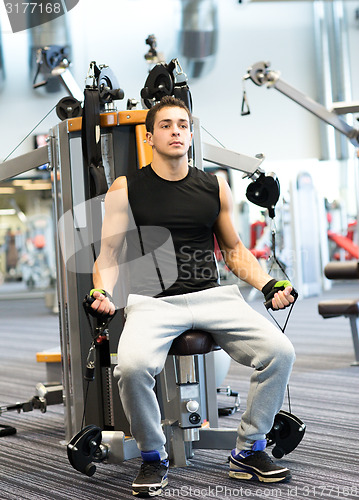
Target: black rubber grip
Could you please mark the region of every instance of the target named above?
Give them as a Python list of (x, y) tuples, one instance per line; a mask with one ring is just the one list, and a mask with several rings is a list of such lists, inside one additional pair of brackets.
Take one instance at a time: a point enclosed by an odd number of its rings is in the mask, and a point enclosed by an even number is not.
[(87, 381), (93, 381), (95, 378), (95, 373), (94, 375), (95, 370), (95, 366), (91, 366), (87, 365), (86, 368), (84, 378)]
[[(95, 302), (96, 299), (88, 294), (84, 298), (83, 302), (83, 306), (85, 310), (89, 314), (94, 317), (104, 322), (108, 322), (113, 319), (117, 312), (116, 309), (113, 315), (108, 314), (100, 313), (96, 310), (91, 307), (91, 304)], [(108, 294), (106, 292), (106, 295), (112, 303), (112, 297)]]
[(97, 310), (93, 309), (91, 306), (95, 301), (96, 299), (88, 294), (87, 294), (84, 299), (83, 302), (83, 306), (85, 310), (87, 313), (96, 318), (103, 318), (108, 315), (103, 315), (102, 313), (98, 313)]
[[(273, 297), (272, 298), (264, 302), (264, 304), (267, 310), (269, 309), (276, 310), (278, 309), (274, 309), (272, 305), (272, 301)], [(294, 298), (294, 302), (297, 300), (298, 296), (298, 292), (294, 289), (292, 289), (291, 294)], [(284, 288), (283, 287), (279, 287), (277, 291), (284, 290)]]
[(90, 305), (95, 302), (96, 299), (93, 296), (87, 295), (86, 294), (85, 299), (86, 303), (89, 305)]

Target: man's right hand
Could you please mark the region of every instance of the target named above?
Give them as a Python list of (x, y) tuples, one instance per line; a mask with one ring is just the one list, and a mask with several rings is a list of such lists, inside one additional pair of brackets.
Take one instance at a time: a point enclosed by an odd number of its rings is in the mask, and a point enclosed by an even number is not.
[(108, 315), (112, 316), (116, 311), (115, 306), (108, 296), (104, 295), (101, 291), (96, 290), (89, 294), (94, 300), (90, 307), (94, 310), (97, 315)]

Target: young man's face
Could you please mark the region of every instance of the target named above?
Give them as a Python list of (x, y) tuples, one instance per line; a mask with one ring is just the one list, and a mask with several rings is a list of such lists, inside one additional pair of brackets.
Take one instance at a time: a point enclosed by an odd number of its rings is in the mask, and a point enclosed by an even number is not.
[(155, 115), (154, 129), (152, 134), (147, 132), (147, 138), (148, 144), (154, 148), (158, 154), (171, 158), (180, 158), (186, 155), (192, 140), (192, 133), (190, 129), (189, 117), (185, 109), (177, 107), (164, 107)]

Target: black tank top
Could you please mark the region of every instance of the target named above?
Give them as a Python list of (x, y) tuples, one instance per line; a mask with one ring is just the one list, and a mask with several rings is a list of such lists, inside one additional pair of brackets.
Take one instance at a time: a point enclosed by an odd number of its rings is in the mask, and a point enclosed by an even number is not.
[[(175, 182), (160, 178), (149, 165), (136, 171), (128, 180), (128, 191), (129, 207), (138, 231), (129, 231), (127, 237), (133, 264), (133, 278), (130, 292), (160, 297), (194, 292), (218, 286), (218, 274), (216, 261), (214, 255), (214, 242), (213, 227), (220, 210), (219, 187), (217, 177), (191, 166), (186, 177)], [(156, 268), (156, 272), (148, 272), (148, 266)], [(158, 293), (154, 293), (157, 284)]]

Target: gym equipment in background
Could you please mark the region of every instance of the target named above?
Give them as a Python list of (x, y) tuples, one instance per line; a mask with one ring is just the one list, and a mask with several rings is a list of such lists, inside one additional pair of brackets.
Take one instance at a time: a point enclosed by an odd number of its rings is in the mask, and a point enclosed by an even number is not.
[[(25, 413), (35, 410), (40, 410), (42, 414), (47, 412), (47, 406), (56, 404), (60, 404), (63, 402), (61, 382), (54, 382), (52, 383), (38, 383), (36, 386), (36, 390), (37, 394), (27, 401), (23, 402), (17, 402), (14, 404), (0, 406), (0, 416), (4, 413), (14, 411), (20, 413), (21, 411)], [(15, 434), (17, 429), (12, 426), (8, 425), (0, 425), (0, 437), (2, 437)]]
[(280, 78), (280, 72), (269, 69), (271, 63), (260, 61), (248, 68), (247, 73), (243, 76), (243, 80), (249, 79), (258, 86), (266, 85), (269, 88), (274, 88), (300, 105), (327, 123), (346, 136), (356, 148), (359, 146), (359, 130), (351, 126), (338, 116), (338, 112), (349, 112), (358, 111), (358, 107), (351, 106), (350, 111), (346, 102), (345, 109), (338, 102), (334, 111), (329, 111), (323, 106), (299, 91)]
[[(359, 148), (359, 130), (346, 122), (339, 116), (351, 113), (359, 112), (359, 102), (334, 102), (331, 110), (320, 104), (307, 96), (281, 79), (279, 71), (271, 70), (269, 62), (260, 61), (248, 68), (247, 72), (243, 77), (243, 82), (249, 79), (257, 86), (261, 86), (265, 85), (269, 88), (274, 88), (298, 104), (312, 113), (324, 122), (332, 126), (343, 135), (348, 138), (355, 148)], [(356, 196), (357, 212), (357, 221), (359, 218), (359, 174), (357, 171), (354, 180), (354, 187)], [(248, 105), (247, 95), (244, 89), (242, 109), (243, 110), (244, 103), (247, 107), (246, 112), (242, 111), (242, 115), (246, 115), (250, 113)], [(357, 228), (357, 241), (359, 232)]]
[[(68, 84), (78, 88), (75, 81), (67, 70), (70, 64), (72, 48), (71, 38), (67, 15), (56, 15), (53, 9), (48, 9), (49, 13), (44, 9), (35, 8), (31, 14), (29, 11), (19, 12), (16, 20), (16, 24), (20, 23), (21, 16), (28, 36), (29, 65), (30, 73), (33, 78), (33, 88), (43, 88), (38, 92), (52, 93), (56, 93), (60, 91), (62, 86)], [(78, 100), (81, 96), (81, 92), (75, 96)], [(39, 76), (40, 81), (36, 82)]]
[[(47, 89), (54, 89), (57, 93), (62, 85), (70, 95), (63, 98), (59, 101), (56, 109), (57, 115), (61, 120), (78, 116), (81, 116), (82, 111), (81, 104), (83, 100), (83, 92), (77, 84), (70, 70), (70, 63), (69, 48), (65, 46), (55, 45), (50, 45), (37, 48), (36, 53), (36, 72), (33, 81), (33, 88), (36, 89), (43, 87)], [(37, 82), (39, 76), (43, 79)]]
[[(337, 233), (331, 230), (328, 230), (328, 238), (334, 242), (339, 248), (345, 250), (350, 258), (359, 259), (359, 249), (358, 245), (354, 243), (352, 238)], [(356, 228), (356, 223), (355, 226)]]
[[(318, 307), (319, 314), (325, 319), (343, 316), (349, 318), (350, 322), (353, 343), (355, 359), (351, 366), (359, 366), (359, 296), (352, 299), (341, 299), (319, 302)], [(349, 261), (347, 262), (331, 262), (326, 265), (324, 271), (327, 278), (333, 280), (359, 280), (359, 262), (355, 261)]]
[(315, 188), (311, 175), (307, 172), (301, 172), (297, 176), (290, 184), (290, 196), (291, 230), (291, 247), (293, 255), (291, 266), (292, 272), (296, 279), (297, 285), (304, 297), (316, 296), (320, 294), (321, 290), (330, 288), (330, 285), (323, 275), (322, 270), (329, 260), (329, 254), (326, 223), (325, 206), (324, 199), (319, 196)]
[(150, 46), (147, 52), (144, 57), (150, 67), (150, 71), (152, 69), (154, 65), (161, 63), (165, 63), (164, 56), (162, 52), (158, 52), (157, 49), (157, 40), (154, 34), (150, 34), (145, 41), (146, 44)]

